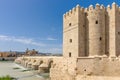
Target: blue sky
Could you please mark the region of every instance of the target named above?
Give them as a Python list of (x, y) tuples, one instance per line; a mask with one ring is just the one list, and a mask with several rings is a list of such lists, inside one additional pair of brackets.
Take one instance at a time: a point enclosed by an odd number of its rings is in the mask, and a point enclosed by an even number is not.
[(81, 6), (86, 8), (87, 7), (91, 4), (95, 5), (97, 3), (102, 4), (106, 7), (109, 3), (111, 6), (112, 2), (116, 2), (119, 6), (120, 4), (120, 0), (0, 0), (0, 51), (11, 51), (9, 50), (16, 51), (25, 51), (27, 47), (28, 48), (31, 49), (35, 49), (41, 52), (61, 53), (62, 53), (62, 28), (63, 24), (62, 21), (62, 17), (64, 13), (74, 7), (78, 4)]

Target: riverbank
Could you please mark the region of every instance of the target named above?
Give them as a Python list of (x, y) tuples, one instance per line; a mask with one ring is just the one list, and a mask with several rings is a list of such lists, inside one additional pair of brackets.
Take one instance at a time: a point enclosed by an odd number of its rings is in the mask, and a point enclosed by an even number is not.
[(14, 63), (15, 62), (9, 61), (0, 61), (0, 76), (4, 76), (8, 75), (12, 77), (17, 78), (17, 80), (47, 80), (45, 79), (41, 76), (38, 75), (38, 73), (37, 75), (35, 71), (28, 70), (25, 68), (19, 65)]

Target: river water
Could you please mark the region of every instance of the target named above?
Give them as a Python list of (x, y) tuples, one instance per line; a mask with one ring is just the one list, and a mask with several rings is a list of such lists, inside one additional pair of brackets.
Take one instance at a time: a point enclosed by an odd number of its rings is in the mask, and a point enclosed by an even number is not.
[(25, 71), (27, 70), (23, 67), (13, 62), (3, 61), (1, 61), (0, 64), (0, 77), (3, 76), (4, 76), (8, 75), (12, 77), (17, 78), (17, 80), (47, 80), (45, 79), (41, 76), (40, 77), (37, 73), (36, 75), (35, 72), (31, 71), (27, 71), (29, 70)]

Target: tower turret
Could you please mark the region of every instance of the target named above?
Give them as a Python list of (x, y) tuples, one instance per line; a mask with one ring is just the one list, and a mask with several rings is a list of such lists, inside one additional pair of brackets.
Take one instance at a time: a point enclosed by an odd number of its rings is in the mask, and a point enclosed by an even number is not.
[(119, 43), (120, 39), (120, 33), (119, 35), (120, 31), (120, 25), (119, 27), (120, 23), (119, 24), (120, 20), (119, 7), (115, 4), (117, 3), (113, 2), (111, 8), (110, 7), (108, 8), (107, 9), (109, 21), (108, 22), (109, 26), (108, 24), (109, 30), (109, 36), (108, 34), (109, 38), (108, 40), (109, 44), (109, 50), (108, 48), (109, 52), (109, 55), (112, 57), (118, 56), (120, 53), (120, 48), (119, 50), (120, 46), (120, 41)]
[(97, 55), (101, 55), (105, 54), (105, 11), (104, 7), (99, 5), (100, 4), (96, 4), (96, 6), (94, 9), (92, 5), (89, 7), (88, 16), (87, 17), (89, 22), (88, 23), (88, 29), (89, 27), (88, 34), (88, 39), (89, 45), (88, 43), (89, 49), (88, 48), (89, 52), (89, 55), (92, 56)]
[(77, 5), (77, 6), (65, 14), (64, 13), (63, 20), (63, 24), (64, 28), (63, 33), (63, 53), (64, 57), (71, 57), (75, 58), (80, 56), (84, 56), (85, 50), (85, 37), (84, 33), (85, 35), (84, 31), (85, 33), (84, 25), (85, 27), (84, 22), (84, 10), (82, 7), (81, 9), (79, 5)]

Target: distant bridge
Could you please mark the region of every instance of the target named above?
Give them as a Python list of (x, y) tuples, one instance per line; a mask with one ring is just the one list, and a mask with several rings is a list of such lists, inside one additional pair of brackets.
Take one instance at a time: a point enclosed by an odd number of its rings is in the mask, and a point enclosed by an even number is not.
[(15, 61), (15, 62), (20, 64), (24, 66), (25, 67), (30, 68), (36, 70), (38, 70), (40, 72), (49, 72), (50, 69), (52, 65), (55, 60), (53, 59), (59, 59), (63, 57), (53, 56), (25, 56), (23, 57), (18, 57)]
[(13, 61), (18, 57), (0, 57), (0, 61)]

